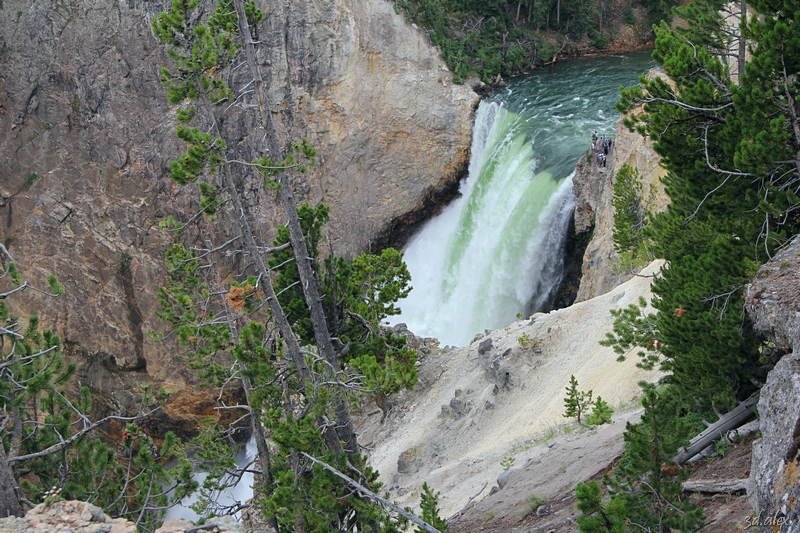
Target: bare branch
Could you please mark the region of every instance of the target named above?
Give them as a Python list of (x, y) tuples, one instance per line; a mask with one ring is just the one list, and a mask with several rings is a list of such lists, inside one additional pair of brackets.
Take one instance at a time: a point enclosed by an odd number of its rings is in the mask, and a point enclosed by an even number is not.
[(17, 292), (19, 292), (24, 290), (29, 287), (29, 285), (27, 281), (15, 288), (8, 292), (4, 293), (0, 293), (0, 299), (5, 299), (9, 296)]
[(111, 415), (93, 423), (89, 426), (84, 428), (74, 435), (39, 452), (16, 456), (8, 458), (8, 462), (11, 463), (31, 460), (47, 456), (60, 451), (64, 449), (91, 431), (104, 424), (110, 421), (115, 420), (123, 422), (132, 422), (145, 417), (157, 411), (162, 406), (160, 406), (144, 414), (134, 417), (123, 417)]

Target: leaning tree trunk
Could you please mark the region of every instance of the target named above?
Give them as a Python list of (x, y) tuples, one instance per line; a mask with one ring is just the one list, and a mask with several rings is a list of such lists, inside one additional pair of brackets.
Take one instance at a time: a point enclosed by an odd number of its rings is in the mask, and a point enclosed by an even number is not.
[(749, 419), (753, 414), (759, 398), (759, 393), (754, 395), (742, 402), (733, 410), (720, 417), (720, 419), (690, 441), (689, 445), (684, 448), (678, 453), (674, 459), (677, 464), (683, 464), (694, 456), (701, 452), (715, 441), (719, 439), (729, 431), (737, 428)]
[[(283, 171), (278, 178), (280, 185), (279, 194), (284, 213), (288, 220), (288, 228), (305, 300), (310, 310), (312, 324), (319, 353), (330, 365), (334, 372), (338, 373), (343, 368), (332, 343), (322, 302), (322, 298), (318, 280), (313, 265), (314, 258), (310, 256), (297, 212), (294, 196), (288, 174)], [(283, 153), (272, 117), (262, 77), (255, 56), (254, 45), (245, 12), (242, 0), (235, 0), (234, 4), (238, 17), (240, 35), (244, 45), (247, 62), (253, 79), (270, 154), (277, 156)], [(350, 459), (360, 452), (354, 425), (344, 393), (337, 391), (333, 400), (334, 411), (337, 421), (336, 428), (337, 440), (344, 442), (344, 449)]]

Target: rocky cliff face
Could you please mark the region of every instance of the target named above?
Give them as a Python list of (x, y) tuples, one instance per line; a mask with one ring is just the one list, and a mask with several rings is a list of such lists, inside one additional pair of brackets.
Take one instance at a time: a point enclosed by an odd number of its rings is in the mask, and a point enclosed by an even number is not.
[(652, 189), (654, 195), (651, 210), (657, 212), (666, 209), (668, 200), (660, 180), (667, 172), (659, 164), (660, 158), (653, 150), (651, 142), (635, 132), (629, 132), (620, 119), (616, 127), (613, 150), (606, 168), (600, 170), (593, 161), (583, 159), (579, 162), (573, 182), (573, 189), (576, 199), (574, 220), (576, 234), (593, 233), (584, 253), (581, 280), (575, 302), (584, 301), (605, 293), (632, 277), (630, 273), (617, 274), (612, 266), (619, 256), (614, 250), (612, 237), (614, 209), (612, 205), (614, 180), (617, 172), (626, 163), (638, 169), (642, 178), (643, 194), (646, 198)]
[(797, 480), (800, 475), (800, 374), (800, 288), (800, 238), (796, 240), (761, 268), (745, 293), (746, 307), (758, 332), (766, 336), (784, 355), (770, 372), (761, 391), (758, 408), (762, 438), (754, 443), (748, 493), (748, 497), (756, 512), (759, 532), (800, 532), (800, 485)]
[[(168, 164), (182, 149), (174, 135), (174, 111), (166, 103), (158, 72), (168, 61), (149, 29), (149, 19), (170, 5), (166, 0), (114, 2), (71, 0), (56, 3), (4, 0), (0, 5), (0, 211), (3, 242), (32, 282), (43, 285), (46, 274), (52, 271), (66, 287), (66, 296), (53, 300), (29, 292), (15, 303), (17, 313), (38, 312), (46, 325), (59, 331), (70, 355), (80, 360), (80, 378), (109, 410), (125, 411), (137, 382), (152, 381), (181, 392), (187, 405), (194, 403), (185, 387), (193, 377), (177, 360), (173, 349), (149, 342), (145, 332), (162, 327), (153, 316), (156, 290), (163, 278), (163, 251), (172, 239), (157, 229), (158, 222), (171, 213), (185, 220), (197, 209), (196, 190), (177, 188), (168, 178)], [(380, 237), (396, 238), (398, 221), (434, 202), (438, 194), (453, 187), (468, 158), (472, 111), (478, 99), (470, 89), (450, 84), (448, 71), (421, 31), (405, 23), (386, 0), (286, 1), (260, 1), (266, 16), (258, 30), (260, 65), (270, 80), (270, 99), (286, 140), (306, 136), (319, 150), (319, 167), (297, 181), (299, 199), (330, 204), (333, 221), (329, 228), (338, 253), (355, 253)], [(269, 193), (247, 185), (245, 193), (265, 241), (269, 241), (280, 218)], [(214, 227), (201, 222), (197, 234), (198, 242), (216, 243), (236, 232), (223, 213)], [(244, 144), (250, 140), (247, 117), (233, 113), (225, 131)]]

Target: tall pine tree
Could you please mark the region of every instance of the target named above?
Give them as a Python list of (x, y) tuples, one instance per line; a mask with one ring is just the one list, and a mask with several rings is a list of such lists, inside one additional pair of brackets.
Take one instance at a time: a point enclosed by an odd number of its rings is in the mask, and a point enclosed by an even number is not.
[(760, 377), (758, 342), (743, 311), (742, 290), (759, 265), (797, 229), (800, 129), (797, 119), (797, 28), (791, 14), (797, 11), (797, 2), (775, 6), (763, 2), (753, 5), (764, 20), (754, 17), (741, 31), (751, 40), (750, 59), (737, 84), (732, 80), (726, 58), (737, 55), (736, 40), (726, 34), (732, 27), (723, 24), (714, 2), (705, 2), (692, 8), (708, 7), (697, 23), (690, 20), (686, 28), (672, 29), (663, 24), (657, 28), (655, 57), (670, 80), (641, 78), (641, 85), (622, 92), (621, 111), (643, 103), (645, 113), (627, 123), (651, 138), (669, 174), (663, 179), (672, 202), (666, 213), (657, 215), (648, 230), (654, 244), (654, 253), (669, 262), (653, 285), (659, 339), (663, 344), (664, 367), (681, 391), (700, 405), (726, 409), (750, 393)]
[[(303, 141), (286, 147), (278, 138), (267, 96), (267, 88), (256, 61), (254, 31), (263, 14), (250, 2), (225, 0), (200, 4), (197, 0), (173, 0), (171, 9), (152, 21), (154, 33), (166, 46), (174, 67), (161, 69), (169, 102), (179, 105), (177, 135), (187, 143), (187, 151), (172, 164), (172, 179), (181, 184), (199, 182), (205, 212), (217, 205), (215, 181), (219, 175), (242, 238), (243, 251), (248, 263), (230, 276), (222, 276), (214, 258), (224, 247), (196, 252), (177, 244), (168, 251), (169, 281), (160, 294), (162, 313), (190, 354), (191, 364), (218, 387), (240, 382), (247, 402), (235, 408), (243, 410), (258, 445), (259, 480), (255, 502), (278, 531), (328, 532), (357, 530), (392, 533), (403, 526), (363, 490), (354, 490), (337, 471), (356, 478), (362, 487), (371, 491), (378, 489), (377, 474), (367, 467), (355, 434), (350, 409), (352, 393), (392, 385), (411, 385), (415, 379), (412, 355), (399, 362), (378, 352), (365, 353), (373, 365), (356, 365), (353, 357), (364, 340), (333, 336), (331, 332), (345, 330), (326, 310), (317, 259), (318, 233), (327, 215), (325, 208), (296, 207), (290, 171), (313, 163), (314, 150)], [(347, 316), (358, 315), (371, 330), (375, 317), (384, 317), (402, 292), (404, 266), (397, 255), (391, 266), (381, 256), (348, 266), (349, 278), (339, 289), (345, 297)], [(274, 249), (268, 250), (256, 241), (244, 195), (245, 188), (267, 196), (275, 194), (287, 222)], [(243, 103), (265, 132), (261, 139), (231, 140), (220, 125), (226, 123), (232, 102)], [(209, 428), (200, 439), (202, 463), (230, 465), (230, 449), (213, 436), (215, 428)], [(202, 490), (210, 498), (227, 482), (224, 468), (214, 468)], [(254, 154), (251, 162), (241, 160), (237, 151)], [(267, 264), (266, 253), (276, 253), (277, 263)], [(395, 273), (382, 280), (380, 268)], [(235, 83), (235, 92), (224, 80)], [(401, 369), (406, 375), (393, 378)]]

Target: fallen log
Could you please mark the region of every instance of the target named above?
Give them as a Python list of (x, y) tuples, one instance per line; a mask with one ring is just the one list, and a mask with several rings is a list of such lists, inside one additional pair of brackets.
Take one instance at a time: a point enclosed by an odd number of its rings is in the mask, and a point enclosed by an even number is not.
[(753, 414), (759, 398), (759, 393), (755, 394), (741, 403), (733, 410), (720, 417), (720, 419), (690, 441), (689, 445), (685, 447), (678, 453), (674, 459), (677, 464), (682, 464), (705, 449), (732, 429), (736, 429), (747, 421)]
[[(733, 443), (735, 439), (747, 437), (750, 434), (760, 429), (760, 420), (756, 419), (741, 426), (735, 429), (728, 431), (724, 438), (729, 442)], [(687, 464), (692, 464), (707, 458), (712, 455), (715, 451), (712, 446), (708, 446), (708, 447), (691, 458), (686, 461)]]
[(747, 479), (728, 479), (724, 480), (705, 480), (687, 481), (682, 484), (683, 492), (689, 492), (716, 493), (732, 493), (746, 491)]
[(756, 419), (743, 425), (736, 429), (729, 431), (726, 436), (729, 441), (733, 442), (737, 438), (743, 438), (760, 429), (760, 420)]

